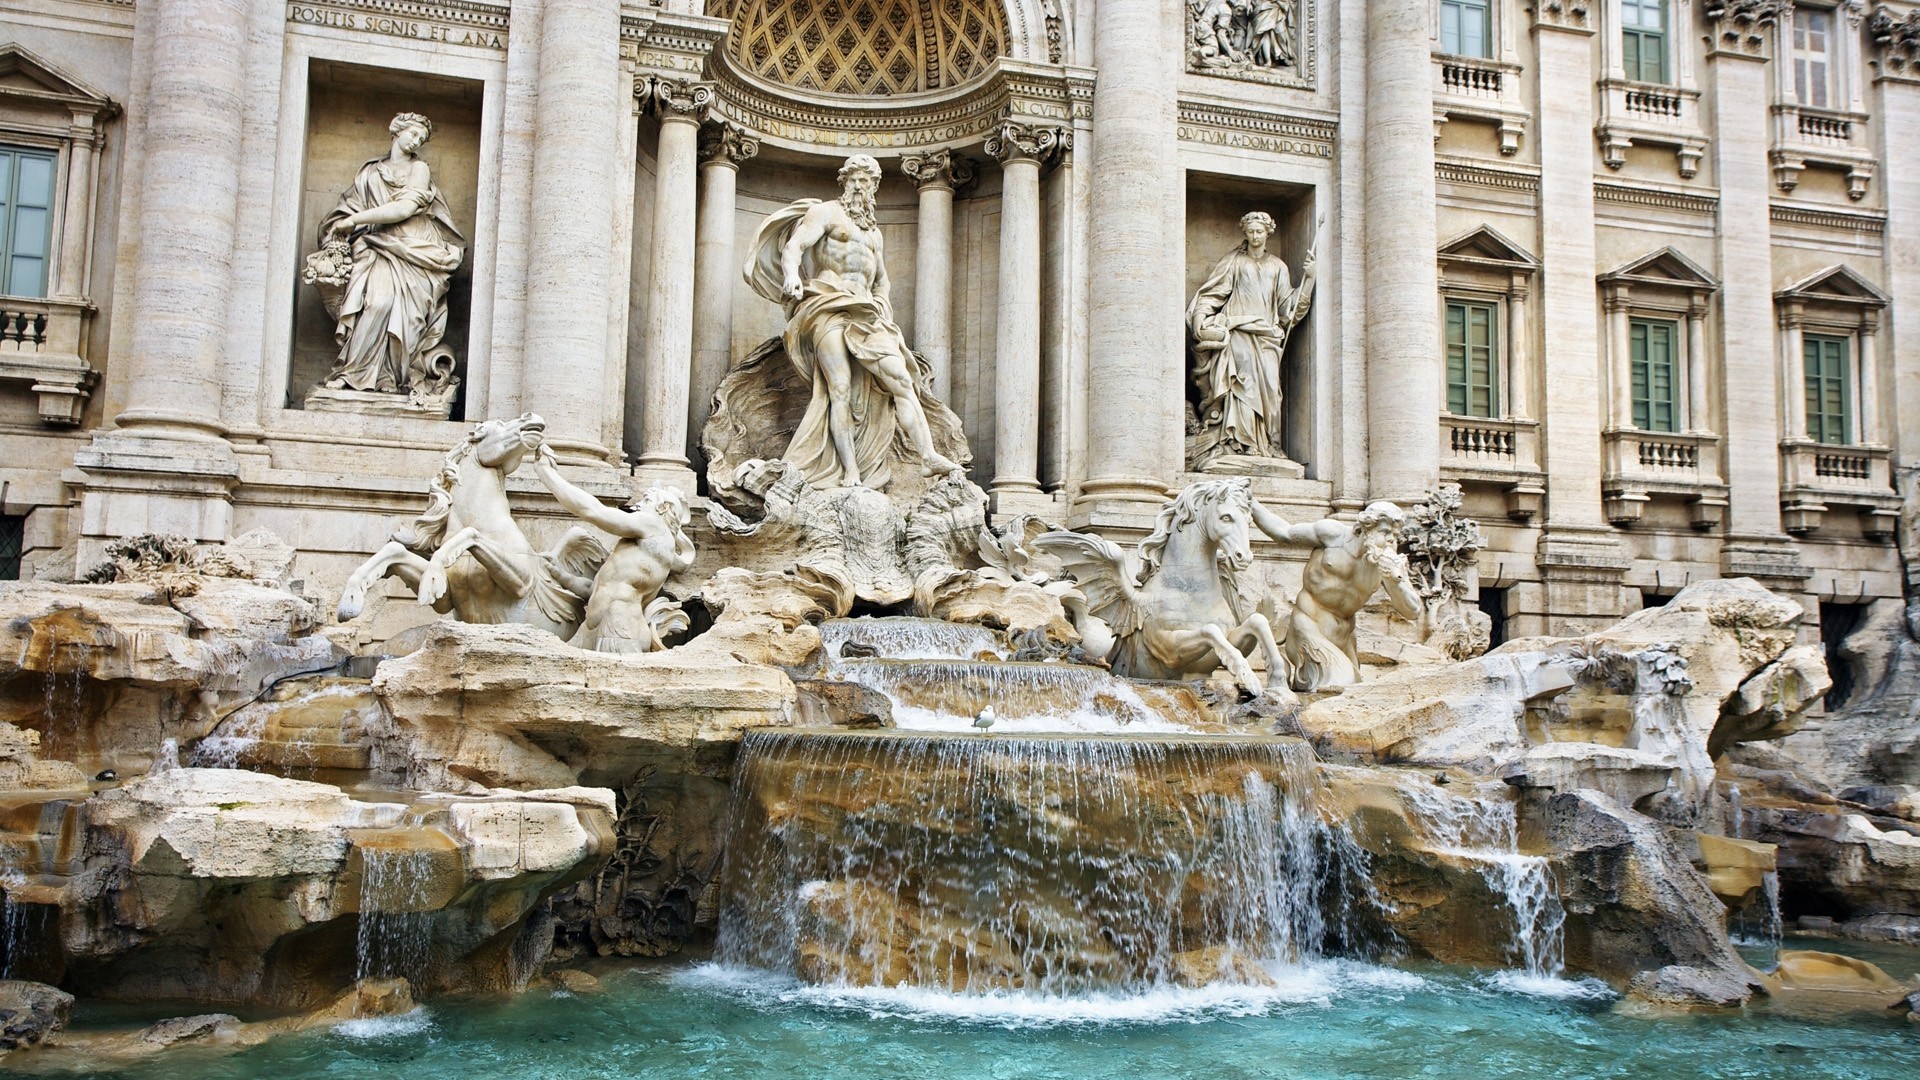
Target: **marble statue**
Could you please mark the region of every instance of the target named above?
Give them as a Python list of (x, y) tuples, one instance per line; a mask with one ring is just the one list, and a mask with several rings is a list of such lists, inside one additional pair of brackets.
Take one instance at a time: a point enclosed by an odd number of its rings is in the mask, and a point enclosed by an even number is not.
[[(1252, 566), (1251, 528), (1285, 529), (1285, 524), (1258, 505), (1247, 477), (1202, 480), (1189, 486), (1159, 514), (1153, 532), (1131, 553), (1101, 538), (1060, 530), (1035, 537), (1030, 546), (1059, 559), (1086, 596), (1086, 612), (1105, 623), (1116, 640), (1109, 660), (1115, 673), (1133, 678), (1168, 679), (1207, 674), (1224, 666), (1244, 693), (1252, 698), (1266, 691), (1288, 701), (1293, 697), (1286, 687), (1288, 667), (1266, 617), (1253, 610), (1240, 591), (1238, 575)], [(1267, 686), (1246, 659), (1256, 645), (1262, 650), (1271, 680)]]
[(1237, 72), (1297, 68), (1296, 0), (1188, 0), (1188, 61), (1195, 70), (1213, 72)]
[(369, 587), (390, 575), (415, 590), (419, 603), (471, 623), (519, 623), (540, 627), (566, 640), (581, 626), (587, 595), (580, 586), (593, 580), (608, 555), (603, 545), (588, 529), (573, 527), (549, 551), (536, 551), (511, 515), (505, 480), (531, 454), (544, 446), (545, 421), (529, 412), (511, 420), (491, 420), (475, 426), (448, 454), (430, 485), (428, 509), (411, 526), (394, 530), (389, 542), (352, 573), (343, 590), (335, 614), (343, 622), (363, 612)]
[(843, 194), (836, 200), (802, 199), (770, 216), (760, 229), (744, 277), (760, 296), (783, 305), (787, 319), (783, 339), (788, 359), (811, 384), (811, 400), (782, 457), (797, 466), (816, 487), (888, 487), (892, 444), (902, 434), (916, 453), (922, 474), (931, 477), (959, 470), (961, 465), (936, 450), (922, 399), (923, 363), (912, 354), (893, 318), (882, 236), (874, 213), (881, 168), (871, 156), (854, 155), (838, 171)]
[(450, 209), (418, 153), (433, 133), (429, 119), (416, 113), (401, 113), (391, 123), (392, 143), (388, 155), (366, 162), (319, 227), (321, 250), (307, 257), (302, 280), (318, 288), (335, 327), (339, 352), (332, 370), (307, 399), (308, 409), (395, 412), (446, 419), (458, 384), (453, 351), (446, 345), (449, 282), (464, 257), (464, 238), (452, 222)]
[(1189, 444), (1189, 467), (1199, 471), (1225, 455), (1282, 460), (1282, 361), (1290, 330), (1306, 316), (1314, 290), (1314, 252), (1309, 248), (1297, 287), (1291, 283), (1287, 265), (1267, 247), (1275, 226), (1272, 216), (1256, 210), (1240, 219), (1246, 239), (1218, 261), (1193, 298), (1186, 313), (1193, 349), (1193, 377), (1199, 396), (1199, 431)]
[(624, 509), (613, 509), (571, 483), (559, 472), (556, 454), (543, 442), (536, 448), (535, 465), (540, 479), (567, 511), (617, 538), (614, 547), (592, 578), (566, 578), (570, 590), (588, 597), (584, 617), (569, 643), (577, 647), (611, 653), (641, 653), (666, 649), (665, 637), (686, 632), (690, 623), (680, 604), (660, 591), (671, 574), (692, 567), (696, 551), (685, 529), (691, 518), (685, 495), (672, 487), (654, 487), (645, 492), (637, 503)]
[(1277, 541), (1314, 545), (1287, 625), (1283, 648), (1295, 690), (1316, 691), (1352, 686), (1361, 680), (1355, 636), (1355, 616), (1382, 587), (1394, 613), (1411, 621), (1421, 616), (1421, 595), (1411, 578), (1407, 558), (1397, 550), (1406, 515), (1390, 501), (1370, 503), (1352, 524), (1332, 519), (1288, 525), (1264, 511), (1259, 527)]

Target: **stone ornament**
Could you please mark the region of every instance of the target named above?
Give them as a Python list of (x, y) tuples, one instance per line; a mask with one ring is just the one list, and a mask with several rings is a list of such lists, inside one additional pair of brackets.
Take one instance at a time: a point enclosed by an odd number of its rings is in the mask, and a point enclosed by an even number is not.
[(1868, 34), (1875, 46), (1880, 50), (1884, 67), (1896, 74), (1920, 68), (1916, 61), (1920, 59), (1920, 8), (1908, 10), (1903, 17), (1884, 4), (1877, 7), (1867, 22)]
[(638, 108), (643, 112), (649, 112), (664, 120), (682, 120), (695, 123), (703, 123), (714, 98), (714, 90), (711, 84), (685, 79), (653, 76), (636, 82), (634, 91)]
[(1491, 619), (1467, 600), (1478, 554), (1487, 544), (1476, 522), (1460, 513), (1462, 497), (1460, 486), (1447, 483), (1410, 509), (1399, 543), (1399, 551), (1408, 558), (1409, 571), (1423, 602), (1422, 642), (1442, 650), (1450, 659), (1463, 660), (1486, 651), (1490, 641)]
[(1247, 71), (1293, 69), (1300, 67), (1297, 47), (1299, 35), (1296, 13), (1298, 0), (1187, 0), (1189, 37), (1188, 59), (1191, 70), (1212, 73), (1243, 73)]
[(698, 158), (703, 163), (724, 161), (736, 167), (757, 156), (760, 149), (759, 139), (732, 123), (722, 122), (701, 127), (698, 143)]
[(587, 595), (577, 585), (592, 579), (608, 555), (603, 545), (585, 529), (572, 528), (554, 548), (537, 552), (511, 515), (505, 479), (544, 443), (545, 422), (529, 412), (511, 420), (491, 420), (478, 425), (447, 454), (439, 474), (430, 482), (430, 507), (410, 526), (394, 530), (389, 541), (349, 577), (336, 608), (337, 619), (347, 622), (363, 612), (369, 586), (391, 575), (415, 591), (419, 603), (468, 623), (526, 623), (567, 639), (580, 627)]
[[(1085, 593), (1085, 612), (1105, 625), (1080, 629), (1084, 640), (1101, 640), (1110, 632), (1115, 642), (1108, 658), (1116, 674), (1134, 678), (1175, 679), (1226, 669), (1242, 692), (1252, 698), (1266, 692), (1290, 701), (1286, 676), (1290, 670), (1266, 617), (1253, 609), (1241, 592), (1239, 575), (1252, 566), (1251, 529), (1285, 530), (1287, 525), (1271, 515), (1254, 499), (1249, 478), (1204, 479), (1189, 486), (1159, 514), (1153, 532), (1131, 553), (1102, 538), (1062, 530), (1035, 537), (1030, 546), (1059, 560)], [(1269, 675), (1265, 684), (1246, 659), (1256, 646), (1264, 653)]]
[(315, 287), (334, 322), (339, 354), (330, 375), (306, 397), (306, 408), (318, 411), (353, 411), (447, 419), (458, 384), (455, 353), (442, 342), (447, 329), (449, 280), (464, 258), (464, 238), (453, 224), (450, 209), (418, 152), (432, 135), (431, 121), (417, 113), (402, 113), (388, 126), (393, 138), (389, 155), (365, 162), (336, 207), (319, 223), (320, 249), (306, 258), (301, 280)]
[(957, 191), (968, 186), (976, 179), (976, 170), (970, 162), (946, 148), (939, 148), (925, 152), (907, 155), (902, 160), (902, 171), (921, 189), (938, 186)]
[(1262, 511), (1261, 528), (1277, 541), (1312, 545), (1301, 588), (1288, 619), (1283, 649), (1295, 690), (1314, 692), (1343, 688), (1361, 682), (1361, 670), (1355, 638), (1355, 618), (1376, 592), (1384, 588), (1391, 610), (1403, 619), (1414, 620), (1422, 613), (1421, 593), (1412, 580), (1407, 557), (1398, 551), (1406, 515), (1391, 502), (1379, 501), (1368, 505), (1353, 523), (1332, 519), (1289, 525)]
[[(1283, 471), (1298, 475), (1299, 467), (1286, 461), (1282, 438), (1282, 363), (1290, 331), (1307, 315), (1315, 286), (1315, 256), (1311, 247), (1303, 263), (1298, 287), (1292, 284), (1286, 263), (1268, 249), (1275, 219), (1257, 210), (1242, 217), (1245, 240), (1218, 261), (1186, 310), (1192, 350), (1192, 378), (1198, 393), (1197, 430), (1188, 440), (1188, 462), (1190, 469), (1240, 472)], [(1262, 461), (1280, 468), (1262, 469)]]
[(1532, 7), (1536, 23), (1554, 26), (1563, 26), (1577, 29), (1587, 27), (1590, 14), (1590, 5), (1584, 0), (1541, 0)]
[[(818, 488), (865, 487), (886, 491), (897, 475), (896, 464), (909, 464), (924, 479), (959, 471), (964, 463), (935, 445), (934, 426), (929, 420), (928, 365), (909, 349), (893, 316), (883, 240), (874, 211), (881, 168), (871, 156), (855, 155), (840, 169), (841, 197), (834, 200), (801, 199), (764, 221), (743, 274), (755, 293), (784, 307), (787, 322), (781, 341), (788, 360), (806, 385), (806, 406), (786, 446), (774, 454), (795, 466)], [(740, 422), (727, 414), (739, 370), (722, 385), (711, 425)], [(726, 456), (709, 452), (710, 467), (717, 472)]]
[(1760, 55), (1765, 51), (1767, 33), (1781, 16), (1791, 11), (1791, 0), (1708, 0), (1702, 11), (1713, 25), (1715, 39), (1721, 47), (1751, 55)]
[(1021, 160), (1031, 160), (1044, 165), (1071, 148), (1071, 132), (1061, 128), (1006, 120), (987, 136), (984, 146), (985, 152), (1003, 163)]

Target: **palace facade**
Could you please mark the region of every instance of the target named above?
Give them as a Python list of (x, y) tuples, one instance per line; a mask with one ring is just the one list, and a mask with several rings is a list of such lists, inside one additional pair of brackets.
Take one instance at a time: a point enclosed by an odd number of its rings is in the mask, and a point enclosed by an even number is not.
[[(1486, 534), (1476, 591), (1499, 636), (1590, 630), (1706, 577), (1749, 576), (1801, 599), (1830, 637), (1905, 589), (1896, 539), (1920, 427), (1920, 8), (1846, 0), (662, 0), (0, 0), (0, 577), (84, 571), (113, 537), (153, 531), (215, 541), (261, 526), (295, 544), (307, 593), (324, 599), (423, 502), (423, 477), (475, 421), (538, 412), (569, 476), (608, 501), (661, 482), (705, 495), (703, 432), (719, 382), (783, 329), (783, 314), (741, 275), (762, 220), (801, 197), (833, 198), (848, 155), (874, 156), (893, 316), (959, 419), (995, 512), (1133, 536), (1197, 469), (1251, 475), (1264, 502), (1289, 521), (1349, 512), (1454, 482)], [(1314, 285), (1278, 349), (1263, 453), (1213, 454), (1189, 305), (1258, 210), (1295, 287), (1310, 261)], [(342, 373), (350, 316), (399, 320), (353, 285), (349, 188), (422, 185), (430, 168), (437, 241), (371, 274), (419, 274), (410, 351)], [(1305, 552), (1263, 546), (1262, 572), (1291, 596)], [(529, 512), (557, 533), (567, 516), (530, 477), (515, 490)], [(431, 613), (389, 604), (366, 632), (381, 636)], [(400, 152), (403, 113), (425, 118), (417, 160)]]

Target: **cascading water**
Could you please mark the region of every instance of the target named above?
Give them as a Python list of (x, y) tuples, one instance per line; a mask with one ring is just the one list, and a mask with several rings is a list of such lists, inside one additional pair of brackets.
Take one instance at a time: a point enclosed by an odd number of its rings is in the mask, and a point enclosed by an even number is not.
[(853, 619), (834, 619), (821, 623), (819, 631), (827, 656), (836, 660), (846, 656), (845, 646), (852, 644), (875, 655), (898, 659), (953, 660), (1005, 659), (1009, 655), (1005, 642), (997, 632), (986, 627), (934, 619), (899, 617), (874, 618), (864, 617)]
[(1563, 969), (1563, 925), (1566, 917), (1547, 858), (1519, 853), (1517, 817), (1511, 795), (1491, 784), (1462, 797), (1436, 785), (1417, 783), (1405, 787), (1409, 807), (1418, 815), (1435, 850), (1474, 863), (1491, 891), (1503, 897), (1514, 921), (1508, 956), (1529, 978), (1558, 979)]
[(355, 978), (403, 977), (418, 985), (428, 966), (435, 913), (428, 886), (435, 878), (437, 851), (431, 848), (408, 846), (361, 846), (362, 874), (356, 950)]
[(1101, 669), (1069, 664), (913, 660), (877, 658), (839, 661), (834, 668), (835, 677), (877, 690), (892, 701), (894, 722), (901, 728), (935, 731), (966, 731), (977, 714), (990, 705), (998, 716), (998, 731), (1051, 732), (1184, 732), (1192, 729), (1171, 721), (1146, 703), (1131, 685)]
[(25, 907), (14, 900), (14, 893), (24, 881), (24, 875), (16, 871), (0, 872), (0, 980), (16, 977), (19, 959), (26, 946), (27, 922)]
[(968, 993), (1009, 991), (1049, 996), (1136, 992), (1173, 985), (1262, 980), (1261, 965), (1318, 956), (1345, 872), (1335, 863), (1353, 852), (1321, 821), (1312, 801), (1317, 779), (1308, 747), (1285, 738), (1017, 736), (947, 737), (920, 734), (764, 731), (747, 735), (736, 774), (718, 948), (720, 962), (791, 974), (809, 982), (856, 987), (909, 986)]

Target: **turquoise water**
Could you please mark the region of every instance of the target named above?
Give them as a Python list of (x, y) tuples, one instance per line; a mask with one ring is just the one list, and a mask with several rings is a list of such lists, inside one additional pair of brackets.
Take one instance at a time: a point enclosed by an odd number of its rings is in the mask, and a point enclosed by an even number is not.
[(86, 1070), (92, 1076), (180, 1080), (396, 1077), (412, 1080), (519, 1078), (968, 1078), (1156, 1078), (1513, 1077), (1914, 1078), (1920, 1075), (1920, 1025), (1869, 1015), (1793, 1016), (1772, 1005), (1729, 1016), (1632, 1017), (1612, 1012), (1613, 997), (1592, 984), (1544, 983), (1555, 996), (1512, 991), (1512, 977), (1449, 969), (1409, 971), (1333, 962), (1280, 971), (1276, 989), (1167, 992), (1138, 997), (1041, 1003), (1005, 998), (824, 990), (708, 965), (603, 972), (604, 992), (579, 996), (536, 990), (511, 1001), (436, 1003), (405, 1017), (355, 1023), (349, 1029), (290, 1037), (226, 1057), (181, 1049), (123, 1071)]

